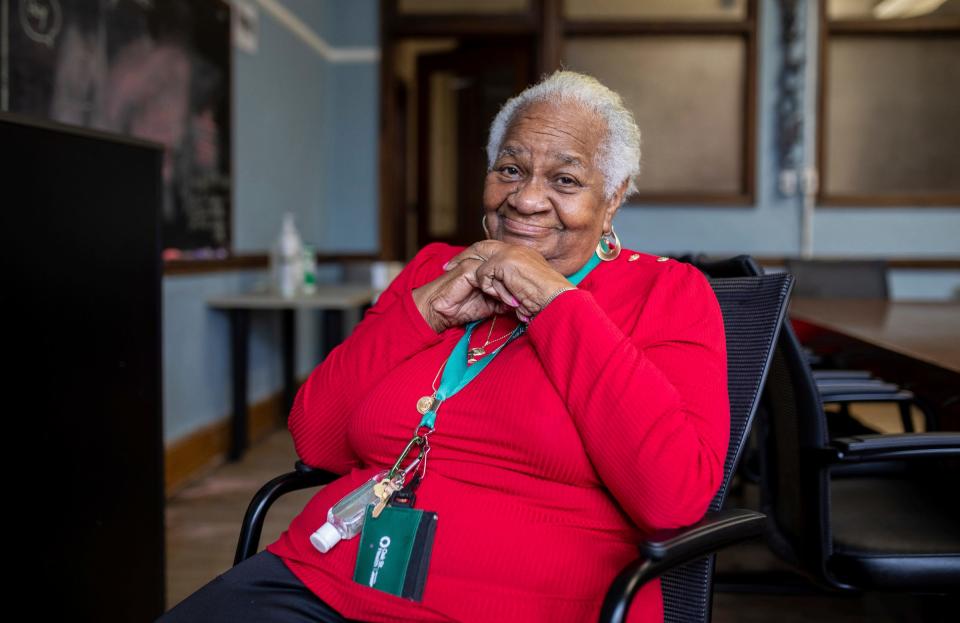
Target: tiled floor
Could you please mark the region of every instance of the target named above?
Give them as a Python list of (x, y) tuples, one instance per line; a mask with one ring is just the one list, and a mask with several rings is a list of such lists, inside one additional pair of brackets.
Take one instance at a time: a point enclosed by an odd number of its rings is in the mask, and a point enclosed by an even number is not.
[[(247, 505), (257, 489), (276, 475), (293, 469), (296, 456), (288, 431), (279, 430), (250, 450), (242, 462), (218, 467), (176, 495), (167, 505), (167, 591), (169, 608), (231, 566), (235, 552), (240, 524)], [(718, 623), (739, 622), (827, 623), (935, 621), (940, 617), (920, 617), (920, 602), (914, 598), (877, 596), (848, 598), (818, 594), (788, 595), (716, 593), (713, 620)], [(773, 557), (762, 543), (754, 543), (725, 551), (718, 559), (718, 570), (771, 572), (787, 568)], [(268, 544), (278, 537), (316, 490), (306, 490), (285, 495), (271, 508), (260, 545)], [(873, 425), (896, 427), (898, 422), (895, 412), (870, 414)]]

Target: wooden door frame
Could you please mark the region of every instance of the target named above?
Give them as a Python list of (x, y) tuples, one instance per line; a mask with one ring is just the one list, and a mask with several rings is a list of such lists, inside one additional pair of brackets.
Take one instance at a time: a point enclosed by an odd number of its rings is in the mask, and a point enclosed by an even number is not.
[(399, 15), (396, 10), (396, 0), (380, 0), (381, 73), (379, 154), (381, 258), (393, 260), (405, 260), (402, 242), (405, 211), (402, 198), (392, 191), (398, 187), (390, 181), (398, 174), (396, 164), (391, 158), (397, 148), (395, 134), (398, 120), (392, 105), (394, 94), (394, 58), (398, 42), (408, 38), (466, 38), (488, 36), (529, 36), (536, 47), (536, 75), (542, 75), (559, 68), (564, 37), (618, 37), (634, 35), (670, 35), (691, 34), (742, 37), (746, 50), (742, 94), (743, 110), (741, 191), (734, 193), (704, 193), (691, 189), (677, 189), (665, 193), (643, 194), (638, 197), (641, 201), (682, 205), (693, 202), (711, 206), (754, 205), (756, 190), (757, 58), (759, 0), (746, 0), (746, 16), (735, 23), (722, 20), (677, 20), (623, 19), (611, 21), (570, 21), (563, 18), (561, 0), (530, 0), (527, 12), (497, 15)]
[[(488, 46), (484, 40), (467, 39), (455, 50), (420, 55), (417, 60), (417, 133), (419, 137), (415, 165), (417, 172), (417, 245), (422, 246), (427, 241), (439, 240), (453, 244), (466, 244), (466, 239), (473, 240), (482, 233), (480, 222), (480, 197), (474, 192), (465, 192), (464, 180), (476, 173), (470, 165), (477, 161), (459, 157), (456, 172), (457, 204), (458, 208), (456, 234), (448, 239), (431, 235), (429, 224), (430, 212), (430, 192), (431, 134), (430, 117), (431, 107), (429, 75), (436, 71), (462, 72), (466, 74), (480, 74), (492, 63), (502, 67), (512, 64), (513, 80), (511, 86), (514, 93), (519, 93), (529, 82), (532, 69), (525, 46), (531, 42), (515, 37), (503, 37), (504, 45)], [(479, 146), (472, 141), (465, 143), (464, 124), (458, 124), (460, 129), (457, 139), (458, 148), (462, 150), (484, 149), (485, 141), (481, 138)], [(479, 114), (477, 110), (463, 109), (464, 97), (476, 104), (465, 91), (458, 95), (458, 110), (468, 116)], [(478, 209), (472, 214), (469, 205), (475, 205)], [(466, 187), (473, 188), (472, 182)], [(465, 232), (468, 238), (462, 239)]]
[(378, 155), (379, 170), (380, 248), (379, 257), (384, 260), (407, 261), (406, 253), (413, 253), (417, 249), (405, 249), (405, 198), (392, 191), (400, 187), (396, 182), (396, 176), (405, 174), (397, 165), (393, 155), (397, 153), (399, 118), (394, 104), (396, 95), (395, 68), (395, 56), (399, 41), (410, 38), (474, 38), (480, 36), (530, 36), (536, 49), (537, 66), (535, 73), (539, 75), (559, 68), (562, 34), (560, 16), (561, 0), (530, 0), (529, 12), (510, 15), (472, 15), (412, 16), (397, 15), (395, 0), (380, 0), (379, 31), (381, 44), (379, 109), (380, 113)]

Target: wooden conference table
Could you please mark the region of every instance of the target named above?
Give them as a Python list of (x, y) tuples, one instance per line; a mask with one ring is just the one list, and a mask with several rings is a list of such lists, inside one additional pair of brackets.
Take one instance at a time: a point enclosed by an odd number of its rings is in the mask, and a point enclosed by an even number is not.
[(372, 301), (378, 291), (367, 285), (318, 285), (315, 295), (303, 295), (292, 298), (284, 298), (276, 294), (258, 293), (216, 298), (208, 301), (208, 306), (229, 312), (231, 328), (231, 351), (233, 416), (231, 426), (231, 443), (227, 460), (238, 461), (247, 448), (248, 411), (247, 398), (250, 312), (255, 311), (280, 311), (282, 319), (282, 354), (284, 389), (284, 410), (289, 413), (297, 389), (295, 375), (295, 311), (302, 309), (320, 310), (324, 313), (323, 332), (324, 356), (346, 336), (347, 314), (353, 312), (358, 322), (363, 311)]
[(856, 299), (809, 299), (797, 298), (790, 303), (790, 316), (804, 343), (818, 353), (829, 353), (841, 360), (845, 366), (869, 370), (912, 391), (940, 414), (940, 427), (944, 430), (960, 430), (960, 301), (920, 302)]

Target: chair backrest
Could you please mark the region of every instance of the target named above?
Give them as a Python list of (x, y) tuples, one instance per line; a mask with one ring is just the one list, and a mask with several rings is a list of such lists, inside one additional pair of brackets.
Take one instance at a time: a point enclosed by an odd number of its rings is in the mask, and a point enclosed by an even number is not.
[[(760, 491), (761, 509), (769, 518), (767, 525), (767, 542), (779, 556), (829, 583), (826, 566), (832, 543), (829, 521), (829, 483), (825, 474), (804, 464), (812, 448), (822, 448), (828, 441), (828, 430), (820, 396), (807, 359), (787, 318), (779, 335), (755, 423), (755, 432), (761, 467)], [(713, 262), (699, 257), (695, 265), (711, 278), (764, 274), (762, 268), (748, 254)], [(798, 297), (799, 279), (792, 294)]]
[(812, 298), (827, 298), (860, 299), (864, 298), (883, 299), (890, 298), (887, 277), (888, 269), (886, 260), (812, 260), (786, 259), (786, 270), (796, 277), (795, 297)]
[(763, 420), (758, 432), (762, 436), (761, 447), (760, 510), (768, 515), (767, 539), (772, 549), (784, 559), (820, 577), (826, 577), (825, 563), (830, 552), (829, 483), (826, 471), (807, 464), (814, 451), (827, 445), (829, 438), (826, 419), (817, 385), (796, 335), (788, 322), (780, 337), (770, 370), (770, 379), (762, 398)]
[(833, 549), (829, 517), (829, 474), (815, 463), (816, 451), (828, 445), (829, 433), (820, 395), (809, 364), (790, 325), (786, 323), (775, 351), (768, 382), (762, 400), (762, 413), (757, 433), (760, 437), (761, 459), (760, 497), (761, 509), (768, 517), (767, 542), (779, 556), (825, 582), (832, 583), (825, 564)]
[[(787, 274), (771, 275), (710, 280), (722, 312), (726, 338), (731, 426), (730, 441), (724, 467), (724, 479), (708, 510), (719, 511), (724, 504), (732, 477), (746, 441), (766, 378), (774, 346), (784, 319), (793, 278)], [(664, 606), (664, 619), (668, 622), (708, 621), (710, 617), (714, 556), (709, 556), (667, 573), (661, 578)]]

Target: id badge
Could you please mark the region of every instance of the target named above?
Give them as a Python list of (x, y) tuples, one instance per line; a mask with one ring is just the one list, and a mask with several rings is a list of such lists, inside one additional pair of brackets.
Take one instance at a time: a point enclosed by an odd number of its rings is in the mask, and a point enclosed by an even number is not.
[(384, 507), (378, 518), (372, 518), (373, 504), (367, 507), (362, 530), (353, 581), (384, 592), (419, 602), (422, 598), (429, 566), (438, 518), (436, 513), (417, 509), (389, 506)]

